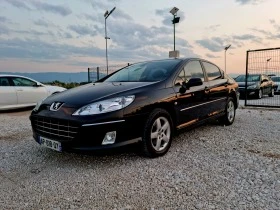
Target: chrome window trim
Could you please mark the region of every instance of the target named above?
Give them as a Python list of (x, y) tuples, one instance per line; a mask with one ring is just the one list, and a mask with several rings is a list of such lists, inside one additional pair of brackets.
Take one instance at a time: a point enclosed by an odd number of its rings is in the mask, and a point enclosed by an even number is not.
[(190, 107), (182, 109), (179, 111), (184, 111), (190, 109), (200, 106), (214, 102), (222, 100), (225, 100), (226, 98), (227, 97), (220, 99), (219, 99), (204, 103)]

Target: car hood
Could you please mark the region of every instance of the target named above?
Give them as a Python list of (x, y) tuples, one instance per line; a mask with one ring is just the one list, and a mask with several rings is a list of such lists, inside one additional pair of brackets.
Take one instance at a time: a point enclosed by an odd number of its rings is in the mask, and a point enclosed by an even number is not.
[[(247, 87), (253, 85), (257, 85), (260, 83), (258, 82), (247, 82)], [(241, 87), (245, 87), (246, 85), (246, 83), (244, 82), (237, 82), (240, 88)]]
[(103, 83), (93, 83), (85, 85), (55, 94), (47, 98), (43, 103), (49, 105), (55, 102), (60, 102), (64, 103), (68, 107), (80, 107), (97, 101), (104, 100), (108, 98), (117, 97), (123, 95), (132, 95), (141, 89), (154, 84), (156, 82), (105, 82)]

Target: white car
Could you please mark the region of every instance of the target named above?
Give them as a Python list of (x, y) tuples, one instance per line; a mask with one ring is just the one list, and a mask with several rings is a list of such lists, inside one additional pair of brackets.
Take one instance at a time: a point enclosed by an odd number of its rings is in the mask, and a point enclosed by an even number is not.
[(0, 75), (0, 110), (7, 110), (28, 107), (35, 106), (37, 102), (55, 93), (61, 92), (67, 89), (62, 87), (45, 85), (37, 81), (30, 78), (17, 75)]

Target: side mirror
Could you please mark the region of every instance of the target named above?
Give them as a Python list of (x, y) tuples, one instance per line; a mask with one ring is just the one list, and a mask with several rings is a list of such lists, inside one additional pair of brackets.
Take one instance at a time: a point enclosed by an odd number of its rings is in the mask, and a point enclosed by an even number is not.
[(187, 92), (185, 91), (188, 90), (190, 87), (199, 86), (203, 84), (203, 82), (201, 78), (191, 78), (187, 83), (185, 82), (182, 83), (182, 86), (179, 90), (179, 92), (183, 94), (183, 93)]
[(32, 86), (36, 87), (41, 87), (42, 86), (41, 83), (38, 82), (34, 85)]

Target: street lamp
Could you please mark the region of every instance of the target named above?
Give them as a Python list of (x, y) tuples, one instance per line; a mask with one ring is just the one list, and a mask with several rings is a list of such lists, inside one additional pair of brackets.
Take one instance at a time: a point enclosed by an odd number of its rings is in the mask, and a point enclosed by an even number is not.
[(268, 72), (268, 62), (273, 58), (270, 58), (266, 60), (266, 75)]
[(175, 24), (178, 23), (179, 23), (180, 19), (180, 17), (176, 17), (177, 15), (177, 13), (179, 9), (176, 7), (174, 7), (174, 8), (170, 10), (170, 12), (173, 16), (173, 18), (172, 22), (174, 26), (174, 52), (175, 50)]
[(106, 22), (107, 18), (111, 15), (109, 14), (113, 14), (112, 13), (116, 8), (115, 6), (109, 13), (108, 10), (104, 13), (105, 23), (105, 33), (106, 47), (106, 60), (107, 74), (108, 76), (108, 60), (107, 45), (107, 39), (111, 39), (108, 37), (107, 38), (107, 33)]
[(225, 50), (225, 73), (226, 71), (226, 52), (231, 46), (231, 44), (229, 45), (224, 48)]

